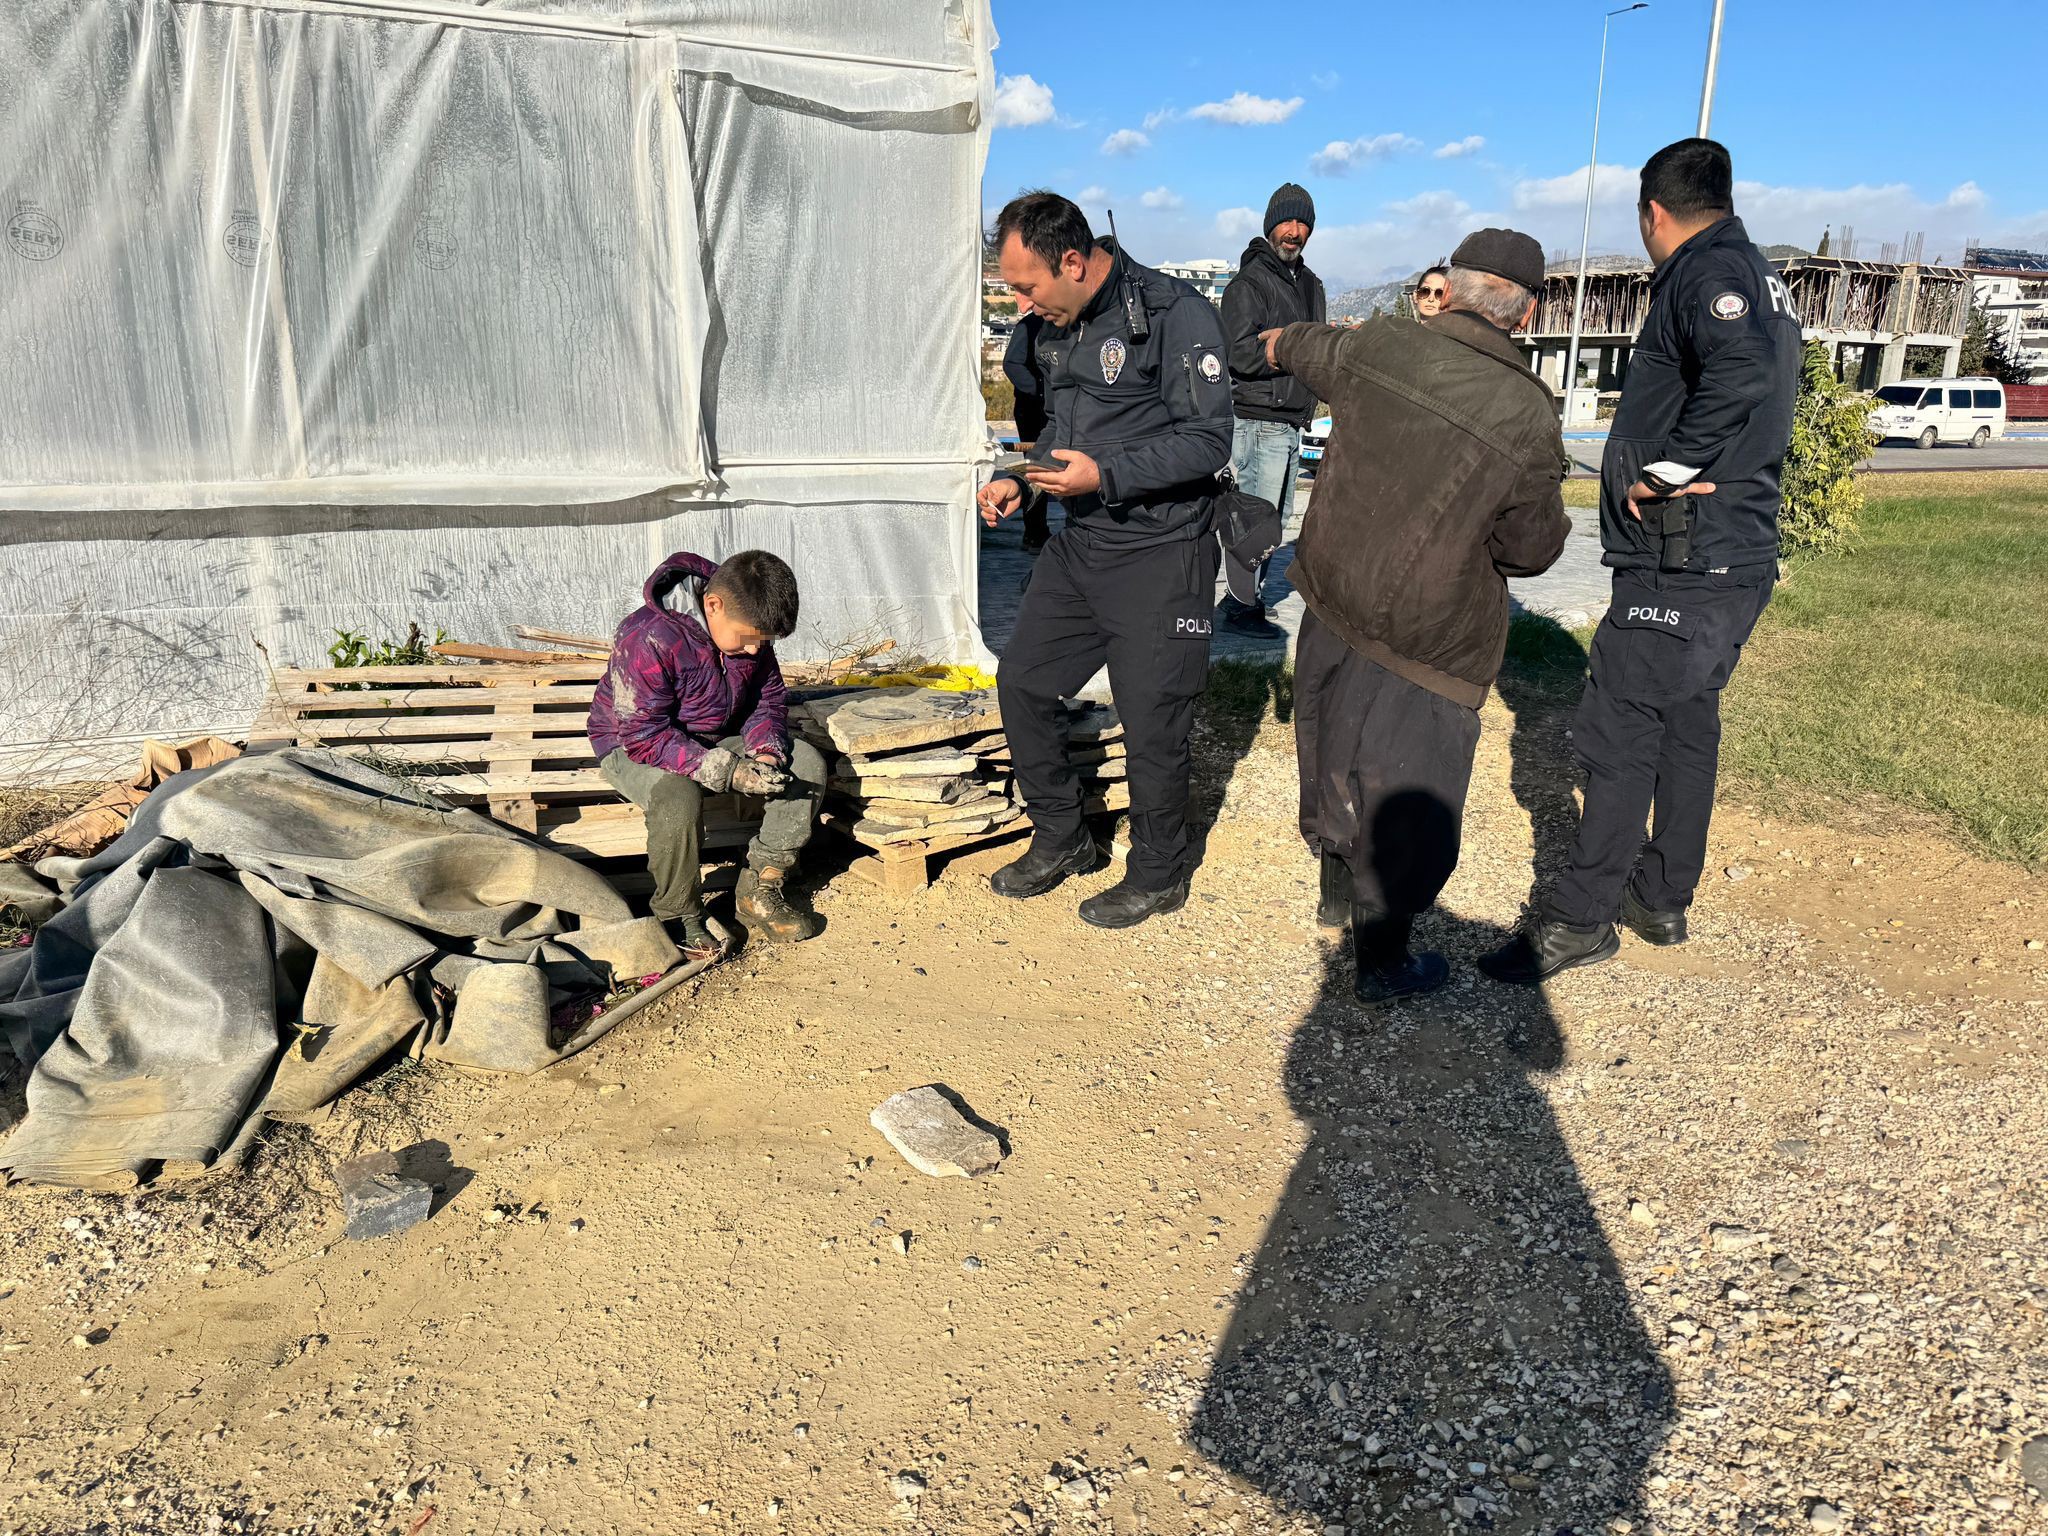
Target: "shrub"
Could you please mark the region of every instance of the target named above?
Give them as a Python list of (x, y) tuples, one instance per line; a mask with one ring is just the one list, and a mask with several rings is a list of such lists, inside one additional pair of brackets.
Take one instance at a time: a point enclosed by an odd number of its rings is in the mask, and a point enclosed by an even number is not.
[(993, 421), (1013, 420), (1015, 415), (1015, 394), (1014, 387), (1008, 378), (999, 373), (993, 378), (984, 377), (982, 385), (986, 419)]
[(437, 627), (432, 641), (428, 641), (417, 623), (409, 624), (407, 638), (402, 642), (387, 639), (373, 643), (364, 632), (336, 629), (337, 641), (328, 648), (330, 665), (339, 668), (421, 665), (433, 662), (432, 646), (447, 643), (448, 636)]
[(1868, 424), (1869, 401), (1835, 379), (1824, 344), (1809, 341), (1805, 348), (1801, 382), (1783, 478), (1783, 505), (1780, 517), (1781, 554), (1824, 555), (1848, 549), (1865, 497), (1855, 479), (1855, 468), (1877, 446), (1878, 438)]

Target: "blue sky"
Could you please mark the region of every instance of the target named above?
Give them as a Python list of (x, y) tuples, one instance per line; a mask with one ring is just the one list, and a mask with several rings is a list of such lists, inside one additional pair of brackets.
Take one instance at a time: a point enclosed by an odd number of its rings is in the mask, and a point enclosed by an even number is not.
[[(992, 210), (1022, 186), (1048, 185), (1080, 200), (1094, 222), (1111, 206), (1133, 255), (1146, 262), (1239, 254), (1277, 184), (1294, 179), (1310, 189), (1319, 212), (1308, 260), (1336, 287), (1414, 270), (1479, 225), (1508, 224), (1577, 254), (1602, 16), (1615, 2), (1467, 0), (1455, 4), (1195, 5), (1148, 0), (994, 0), (999, 87), (983, 197)], [(1852, 224), (1863, 255), (1913, 229), (1926, 232), (1925, 257), (1959, 259), (1966, 238), (2048, 250), (2048, 154), (2043, 151), (2039, 65), (2048, 41), (2048, 0), (1976, 0), (1954, 7), (1889, 0), (1728, 0), (1712, 131), (1734, 154), (1740, 212), (1759, 241), (1814, 245), (1826, 225)], [(1634, 172), (1648, 153), (1696, 127), (1709, 0), (1660, 0), (1612, 22), (1593, 249), (1637, 252)]]

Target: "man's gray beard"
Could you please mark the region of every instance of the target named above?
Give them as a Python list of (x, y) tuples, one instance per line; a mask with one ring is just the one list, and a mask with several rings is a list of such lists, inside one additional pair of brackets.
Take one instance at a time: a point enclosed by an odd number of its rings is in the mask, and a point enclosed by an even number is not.
[(1274, 248), (1276, 253), (1284, 263), (1291, 264), (1299, 263), (1304, 253), (1302, 247), (1295, 247), (1291, 255), (1284, 246), (1276, 245)]

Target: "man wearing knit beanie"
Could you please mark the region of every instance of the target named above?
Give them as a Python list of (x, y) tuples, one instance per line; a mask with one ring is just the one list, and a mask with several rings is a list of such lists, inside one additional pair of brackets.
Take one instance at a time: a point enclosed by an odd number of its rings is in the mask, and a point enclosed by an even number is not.
[[(1322, 322), (1327, 312), (1323, 284), (1301, 259), (1315, 222), (1314, 204), (1306, 188), (1288, 182), (1273, 192), (1266, 209), (1262, 236), (1251, 241), (1240, 259), (1239, 271), (1225, 290), (1221, 306), (1229, 354), (1234, 414), (1233, 467), (1239, 488), (1274, 505), (1281, 513), (1285, 540), (1299, 531), (1292, 512), (1302, 433), (1314, 414), (1314, 391), (1267, 362), (1260, 332), (1302, 321)], [(1224, 598), (1222, 620), (1239, 631), (1279, 640), (1285, 633), (1267, 617), (1263, 597), (1270, 559), (1255, 569), (1231, 570), (1231, 593)]]

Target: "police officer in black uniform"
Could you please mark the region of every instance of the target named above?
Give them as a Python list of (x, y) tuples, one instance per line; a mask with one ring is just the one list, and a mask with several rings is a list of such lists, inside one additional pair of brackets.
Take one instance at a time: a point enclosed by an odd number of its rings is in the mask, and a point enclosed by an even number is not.
[(1131, 262), (1112, 242), (1097, 242), (1076, 205), (1050, 192), (1034, 190), (1008, 203), (991, 236), (1003, 277), (1046, 321), (1037, 341), (1036, 369), (1045, 382), (1047, 422), (1021, 472), (1000, 474), (978, 497), (990, 525), (1044, 495), (1060, 498), (1067, 520), (1039, 557), (997, 675), (1003, 722), (1035, 835), (1026, 853), (991, 877), (996, 893), (1018, 899), (1040, 895), (1100, 862), (1084, 818), (1078, 775), (1069, 759), (1061, 707), (1106, 661), (1127, 749), (1133, 847), (1122, 882), (1080, 904), (1081, 918), (1099, 927), (1124, 928), (1185, 904), (1191, 868), (1187, 813), (1193, 707), (1206, 682), (1219, 547), (1210, 531), (1219, 471), (1230, 461), (1233, 422), (1226, 350), (1218, 313), (1192, 286)]
[(1731, 158), (1716, 141), (1688, 138), (1656, 152), (1642, 169), (1638, 221), (1656, 269), (1650, 305), (1602, 462), (1601, 523), (1605, 563), (1614, 569), (1612, 606), (1593, 639), (1588, 682), (1573, 724), (1574, 747), (1586, 777), (1584, 810), (1567, 866), (1530, 926), (1478, 963), (1495, 980), (1532, 981), (1618, 953), (1617, 919), (1652, 945), (1684, 943), (1687, 911), (1703, 868), (1718, 764), (1720, 695), (1771, 593), (1776, 574), (1781, 470), (1790, 436), (1802, 358), (1802, 327), (1785, 287), (1733, 213)]

